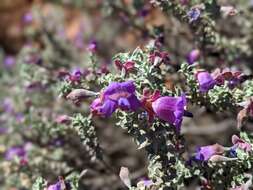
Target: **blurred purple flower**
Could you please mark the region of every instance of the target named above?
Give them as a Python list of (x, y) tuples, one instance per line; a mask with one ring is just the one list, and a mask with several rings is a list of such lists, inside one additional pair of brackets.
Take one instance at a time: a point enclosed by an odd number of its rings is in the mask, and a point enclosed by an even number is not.
[(236, 135), (233, 135), (232, 138), (232, 143), (235, 145), (232, 147), (237, 148), (244, 150), (245, 152), (249, 152), (252, 151), (252, 145), (249, 143), (240, 138)]
[(33, 17), (32, 12), (28, 12), (24, 14), (22, 19), (25, 24), (29, 24), (33, 21)]
[(187, 56), (187, 61), (190, 65), (197, 61), (198, 61), (198, 60), (200, 56), (200, 50), (196, 49), (193, 49)]
[(16, 61), (15, 57), (13, 56), (9, 56), (11, 55), (7, 56), (4, 58), (4, 65), (6, 68), (10, 68), (15, 65)]
[(197, 152), (195, 156), (195, 159), (201, 161), (208, 161), (211, 157), (215, 155), (219, 155), (224, 153), (224, 147), (218, 144), (213, 144), (215, 145), (204, 146), (197, 149)]
[(5, 98), (2, 104), (2, 107), (4, 112), (12, 114), (14, 111), (13, 103), (12, 103), (11, 99), (7, 98)]
[(180, 0), (181, 5), (187, 5), (189, 2), (189, 0)]
[(141, 17), (146, 17), (150, 12), (150, 7), (146, 6), (144, 6), (144, 7), (139, 10), (141, 11), (138, 11), (137, 15)]
[(23, 113), (16, 113), (15, 116), (17, 122), (19, 123), (23, 122), (25, 118)]
[(197, 78), (197, 82), (198, 80), (200, 92), (204, 92), (202, 93), (208, 92), (208, 90), (212, 89), (215, 85), (216, 83), (212, 76), (208, 72), (204, 71), (200, 71), (202, 72), (198, 72), (196, 76)]
[(135, 86), (133, 82), (134, 81), (128, 81), (126, 82), (114, 82), (110, 83), (108, 87), (102, 92), (100, 98), (95, 99), (90, 106), (91, 112), (95, 115), (99, 115), (104, 117), (108, 117), (111, 116), (114, 111), (118, 108), (119, 108), (123, 110), (127, 110), (136, 111), (140, 106), (140, 102), (137, 98), (135, 94)]
[(4, 127), (0, 127), (0, 135), (6, 134), (8, 132), (8, 128)]
[(169, 123), (170, 124), (175, 125), (178, 130), (180, 130), (181, 125), (183, 117), (185, 112), (184, 108), (186, 107), (186, 99), (185, 95), (181, 95), (183, 96), (175, 97), (168, 97), (170, 96), (161, 97), (156, 100), (152, 103), (152, 107), (154, 112), (157, 117)]
[(79, 49), (81, 50), (85, 48), (84, 39), (84, 35), (83, 37), (84, 32), (81, 28), (80, 30), (76, 35), (73, 41), (74, 41), (74, 45)]
[(198, 20), (201, 14), (201, 12), (199, 8), (197, 7), (192, 8), (190, 11), (188, 11), (187, 15), (189, 19), (190, 22), (194, 22), (194, 21)]
[(20, 146), (14, 146), (8, 149), (5, 153), (5, 159), (8, 160), (13, 160), (16, 156), (20, 158), (25, 158), (27, 154), (27, 153), (24, 146), (22, 145)]

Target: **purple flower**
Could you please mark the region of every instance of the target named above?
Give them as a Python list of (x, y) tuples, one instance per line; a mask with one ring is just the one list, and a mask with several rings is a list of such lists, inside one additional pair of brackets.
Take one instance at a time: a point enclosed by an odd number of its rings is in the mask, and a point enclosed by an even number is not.
[(6, 56), (4, 59), (4, 64), (6, 68), (10, 68), (15, 65), (16, 62), (15, 57), (8, 55), (10, 56)]
[(244, 150), (245, 152), (249, 152), (252, 151), (252, 145), (249, 143), (240, 138), (236, 135), (233, 135), (232, 138), (232, 143), (235, 145), (232, 147), (237, 148)]
[(143, 183), (145, 187), (149, 187), (153, 185), (154, 184), (152, 180), (143, 180)]
[(56, 184), (51, 185), (46, 189), (49, 190), (62, 190), (61, 185), (60, 181), (59, 183), (58, 181)]
[(185, 95), (183, 95), (179, 97), (168, 97), (170, 96), (161, 97), (156, 100), (152, 103), (152, 107), (154, 112), (157, 117), (169, 123), (170, 124), (175, 125), (178, 130), (179, 130), (182, 122), (182, 119), (184, 115), (185, 111), (184, 109), (186, 105), (186, 100)]
[(160, 66), (161, 63), (168, 64), (172, 63), (171, 62), (170, 57), (168, 53), (164, 51), (160, 52), (158, 51), (156, 51), (152, 53), (149, 56), (149, 61), (153, 64), (157, 66)]
[(187, 14), (188, 17), (191, 23), (192, 22), (198, 20), (201, 14), (201, 12), (199, 8), (195, 7), (191, 9)]
[(199, 84), (200, 92), (204, 92), (202, 93), (206, 92), (214, 87), (216, 83), (212, 76), (208, 72), (204, 71), (200, 72), (198, 72), (197, 75), (197, 79)]
[(244, 82), (246, 76), (241, 72), (239, 71), (231, 71), (231, 70), (227, 68), (222, 70), (220, 69), (216, 69), (212, 74), (213, 77), (216, 82), (216, 84), (220, 85), (224, 85), (225, 81), (228, 81), (228, 86), (231, 90), (232, 89), (236, 86), (243, 82)]
[(8, 128), (4, 127), (0, 127), (0, 135), (6, 134), (8, 132)]
[(24, 147), (25, 146), (14, 146), (10, 148), (5, 152), (5, 159), (8, 160), (13, 160), (16, 156), (20, 158), (24, 158), (26, 155), (26, 151)]
[(141, 9), (137, 14), (139, 14), (137, 15), (144, 18), (145, 17), (150, 13), (150, 7), (145, 6), (142, 8)]
[(28, 160), (27, 156), (28, 156), (27, 154), (30, 149), (32, 144), (28, 142), (26, 143), (22, 145), (17, 146), (13, 146), (8, 149), (7, 150), (5, 153), (5, 159), (11, 161), (9, 160), (13, 160), (16, 156), (17, 157), (20, 159), (20, 163), (24, 165), (25, 164), (27, 164), (27, 158)]
[(200, 56), (200, 51), (197, 49), (193, 49), (187, 56), (187, 61), (190, 65), (197, 61), (198, 61), (198, 60)]
[(91, 40), (89, 43), (87, 48), (90, 52), (95, 53), (96, 52), (98, 48), (98, 44), (96, 40)]
[(23, 19), (22, 19), (25, 24), (29, 24), (33, 21), (33, 17), (32, 12), (28, 12), (23, 15)]
[(114, 63), (117, 69), (121, 71), (122, 70), (124, 69), (126, 73), (128, 73), (134, 70), (135, 68), (135, 62), (131, 61), (127, 61), (123, 63), (119, 60), (118, 59), (114, 61)]
[(196, 159), (200, 161), (208, 161), (211, 157), (215, 155), (219, 155), (224, 153), (224, 147), (218, 144), (213, 144), (215, 145), (204, 146), (197, 149), (197, 154), (196, 152), (195, 159)]
[(2, 109), (3, 107), (4, 112), (9, 113), (10, 113), (10, 114), (14, 112), (14, 109), (13, 104), (11, 100), (12, 99), (6, 98), (5, 98), (2, 104)]
[(136, 111), (140, 106), (140, 102), (137, 98), (135, 94), (135, 86), (133, 82), (134, 81), (129, 81), (125, 82), (112, 82), (101, 94), (100, 98), (95, 99), (92, 103), (90, 107), (92, 113), (96, 115), (101, 115), (99, 116), (107, 117), (111, 116), (114, 111), (118, 108), (122, 109), (123, 110), (127, 110)]
[(149, 188), (153, 185), (154, 185), (153, 181), (149, 179), (145, 178), (142, 179), (138, 182), (137, 187), (140, 187), (138, 186)]
[(49, 190), (70, 190), (71, 188), (71, 187), (70, 183), (63, 180), (64, 179), (58, 179), (60, 180), (56, 183), (51, 185), (46, 189)]

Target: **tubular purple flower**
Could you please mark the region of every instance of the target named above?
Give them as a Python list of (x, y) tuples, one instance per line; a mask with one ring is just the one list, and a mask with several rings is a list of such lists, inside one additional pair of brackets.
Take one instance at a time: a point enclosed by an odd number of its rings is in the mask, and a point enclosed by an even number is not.
[(184, 109), (186, 105), (186, 99), (185, 95), (183, 95), (179, 97), (168, 97), (170, 96), (161, 97), (156, 100), (152, 103), (152, 107), (154, 112), (157, 117), (169, 123), (170, 124), (175, 125), (178, 130), (180, 130), (180, 128), (184, 114), (185, 110)]
[(71, 187), (70, 183), (66, 181), (63, 179), (59, 179), (59, 181), (54, 184), (50, 185), (47, 189), (48, 190), (70, 190), (71, 188)]
[(218, 144), (213, 144), (215, 145), (204, 146), (197, 149), (197, 154), (196, 152), (195, 159), (196, 159), (200, 161), (208, 161), (212, 156), (216, 155), (220, 155), (224, 153), (224, 147)]
[(214, 87), (216, 83), (212, 76), (208, 72), (204, 71), (200, 72), (198, 72), (196, 76), (197, 76), (197, 80), (199, 84), (199, 86), (200, 92), (204, 92), (203, 93), (207, 92)]
[(198, 61), (198, 60), (200, 56), (200, 51), (197, 49), (193, 49), (187, 56), (187, 61), (190, 65), (197, 61)]
[(62, 188), (61, 189), (61, 184), (62, 183), (58, 182), (55, 184), (51, 185), (46, 189), (49, 190), (61, 190)]
[(118, 108), (122, 110), (130, 111), (135, 111), (139, 108), (141, 104), (139, 100), (137, 98), (135, 94), (135, 86), (133, 82), (134, 81), (129, 81), (125, 82), (113, 82), (101, 93), (100, 98), (95, 99), (90, 106), (91, 112), (95, 115), (99, 115), (105, 117), (110, 117), (114, 111)]

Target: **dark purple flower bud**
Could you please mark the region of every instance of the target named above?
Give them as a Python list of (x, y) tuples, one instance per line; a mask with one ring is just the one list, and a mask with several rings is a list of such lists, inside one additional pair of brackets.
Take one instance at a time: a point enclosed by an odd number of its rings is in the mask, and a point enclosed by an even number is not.
[(194, 63), (199, 60), (200, 56), (200, 51), (197, 49), (195, 49), (191, 51), (187, 56), (187, 61), (190, 65)]
[(162, 52), (155, 51), (154, 53), (153, 51), (153, 53), (149, 55), (149, 61), (156, 66), (160, 66), (161, 63), (168, 64), (170, 64), (171, 63), (170, 58), (168, 53), (164, 51)]
[(232, 147), (237, 148), (244, 150), (245, 152), (249, 152), (252, 151), (252, 145), (249, 143), (240, 138), (236, 135), (233, 135), (232, 138), (232, 143), (235, 145)]
[(16, 61), (15, 57), (11, 56), (6, 56), (4, 59), (4, 65), (6, 68), (10, 68), (14, 66), (16, 62)]
[(201, 14), (200, 8), (196, 7), (195, 7), (191, 9), (187, 14), (188, 17), (190, 22), (194, 22), (194, 21), (198, 20)]
[(150, 8), (148, 7), (144, 7), (138, 12), (138, 16), (142, 17), (146, 17), (150, 12)]
[(180, 129), (184, 114), (186, 105), (186, 99), (185, 95), (183, 95), (179, 97), (168, 97), (170, 96), (161, 97), (156, 100), (152, 103), (152, 107), (156, 116), (161, 119), (169, 123), (170, 124), (175, 125), (178, 131), (180, 131)]
[(205, 146), (198, 148), (197, 152), (195, 156), (195, 159), (201, 161), (208, 161), (212, 156), (216, 155), (220, 155), (224, 153), (224, 147), (218, 144), (214, 144), (214, 145)]
[(98, 44), (96, 40), (91, 40), (93, 41), (89, 41), (91, 42), (89, 43), (87, 48), (90, 52), (95, 53), (96, 52), (98, 48)]
[(128, 73), (132, 71), (133, 69), (134, 71), (135, 66), (135, 62), (131, 61), (126, 61), (125, 63), (121, 63), (121, 61), (119, 60), (115, 60), (114, 65), (115, 63), (116, 68), (120, 71), (124, 69), (126, 73)]
[(212, 76), (208, 72), (204, 71), (200, 72), (198, 72), (196, 76), (197, 76), (197, 80), (199, 84), (199, 86), (200, 92), (204, 93), (207, 92), (214, 87), (216, 83)]
[(135, 94), (135, 86), (133, 82), (134, 81), (129, 81), (125, 82), (113, 82), (101, 93), (100, 98), (95, 99), (90, 106), (91, 112), (95, 115), (99, 115), (103, 117), (107, 117), (111, 116), (114, 111), (118, 108), (122, 110), (131, 111), (136, 111), (140, 106), (140, 102), (137, 98)]
[(77, 68), (73, 70), (70, 74), (68, 79), (72, 82), (80, 82), (82, 74), (82, 71), (81, 73), (80, 69)]

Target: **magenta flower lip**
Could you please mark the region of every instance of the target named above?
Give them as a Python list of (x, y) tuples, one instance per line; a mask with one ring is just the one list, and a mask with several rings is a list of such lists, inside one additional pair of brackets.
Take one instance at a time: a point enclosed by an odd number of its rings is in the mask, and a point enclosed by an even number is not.
[(139, 108), (141, 104), (139, 100), (137, 98), (135, 94), (135, 86), (133, 82), (134, 81), (127, 81), (125, 82), (114, 82), (110, 83), (108, 87), (100, 94), (100, 98), (95, 99), (92, 103), (90, 107), (91, 111), (94, 115), (99, 115), (105, 117), (110, 117), (114, 111), (118, 108), (122, 110), (129, 111), (135, 111)]

